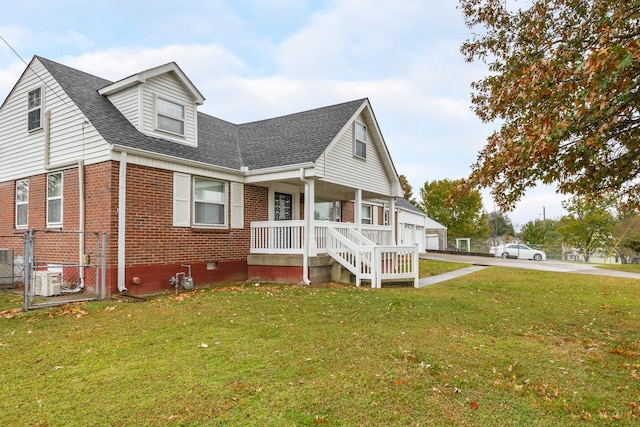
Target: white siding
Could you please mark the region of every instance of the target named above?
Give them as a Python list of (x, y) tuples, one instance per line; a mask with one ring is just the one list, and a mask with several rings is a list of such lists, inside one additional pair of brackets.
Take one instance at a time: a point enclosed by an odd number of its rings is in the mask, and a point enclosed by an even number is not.
[[(0, 182), (21, 178), (44, 173), (44, 129), (28, 132), (27, 127), (27, 92), (41, 86), (44, 92), (42, 107), (44, 111), (51, 110), (50, 164), (68, 163), (84, 157), (85, 164), (100, 162), (109, 159), (109, 147), (91, 124), (82, 126), (86, 118), (62, 90), (57, 83), (36, 59), (27, 70), (8, 97), (0, 112)], [(44, 113), (42, 118), (44, 126)]]
[(139, 129), (140, 123), (141, 87), (138, 85), (108, 96), (108, 98), (111, 102), (134, 126)]
[(363, 113), (356, 119), (367, 127), (367, 148), (366, 159), (361, 159), (354, 156), (354, 123), (349, 124), (339, 137), (339, 140), (322, 155), (317, 164), (317, 170), (324, 175), (324, 180), (354, 188), (359, 188), (364, 191), (387, 196), (395, 196), (392, 192), (391, 180), (383, 163), (382, 156), (386, 156), (386, 153), (380, 153), (382, 143), (372, 132), (374, 125), (366, 120)]
[[(142, 94), (142, 114), (143, 120), (142, 131), (146, 134), (165, 139), (168, 139), (190, 145), (197, 145), (197, 124), (196, 120), (197, 114), (195, 102), (179, 80), (172, 74), (167, 73), (152, 78), (146, 81), (143, 87)], [(169, 101), (184, 105), (185, 109), (185, 133), (184, 137), (156, 130), (156, 125), (155, 115), (156, 113), (155, 102), (156, 97), (160, 97)]]

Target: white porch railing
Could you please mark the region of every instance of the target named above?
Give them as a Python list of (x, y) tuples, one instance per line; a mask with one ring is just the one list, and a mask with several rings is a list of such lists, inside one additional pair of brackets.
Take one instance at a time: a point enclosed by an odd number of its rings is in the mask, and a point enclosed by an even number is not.
[[(358, 233), (355, 224), (323, 221), (314, 221), (314, 227), (317, 253), (327, 253), (335, 259), (356, 276), (356, 283), (359, 287), (362, 280), (370, 280), (373, 287), (381, 287), (382, 280), (413, 280), (416, 287), (418, 283), (418, 246), (395, 246), (392, 242), (392, 232), (390, 227), (370, 225), (361, 225)], [(272, 221), (251, 223), (251, 254), (302, 254), (304, 245), (304, 221)]]
[(357, 244), (329, 226), (326, 231), (327, 241), (327, 253), (356, 276), (356, 286), (360, 286), (362, 279), (371, 280), (373, 286), (375, 275), (374, 251), (375, 245), (362, 246)]
[[(264, 221), (251, 223), (251, 253), (258, 254), (302, 254), (304, 245), (304, 220), (292, 220), (290, 221)], [(356, 230), (356, 225), (352, 223), (321, 221), (314, 221), (314, 227), (317, 253), (326, 253), (326, 232), (329, 227), (333, 228), (345, 237), (352, 238), (349, 234), (349, 230)], [(391, 227), (385, 226), (362, 224), (359, 232), (372, 244), (385, 245), (393, 245)]]
[(258, 254), (302, 254), (304, 245), (304, 220), (296, 220), (292, 221), (273, 221), (251, 222), (251, 253)]

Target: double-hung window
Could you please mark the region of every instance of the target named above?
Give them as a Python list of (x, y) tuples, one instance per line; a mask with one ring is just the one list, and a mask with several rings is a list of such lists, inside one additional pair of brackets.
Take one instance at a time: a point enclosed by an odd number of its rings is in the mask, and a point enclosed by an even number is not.
[(28, 223), (28, 214), (29, 192), (29, 180), (27, 179), (16, 181), (16, 227), (18, 228), (27, 227)]
[(179, 135), (184, 135), (185, 131), (185, 109), (184, 105), (178, 104), (159, 97), (156, 100), (157, 122), (157, 129)]
[(225, 182), (198, 177), (194, 177), (193, 186), (193, 224), (197, 226), (226, 226), (227, 187)]
[(63, 177), (62, 172), (58, 172), (47, 175), (47, 226), (58, 226), (62, 225), (63, 213)]
[(355, 126), (355, 133), (354, 152), (354, 156), (362, 159), (366, 159), (367, 143), (367, 135), (366, 126), (356, 121)]
[(362, 205), (361, 208), (361, 223), (364, 224), (372, 224), (372, 206), (370, 205)]
[(28, 92), (28, 130), (30, 131), (42, 128), (42, 88), (37, 88)]

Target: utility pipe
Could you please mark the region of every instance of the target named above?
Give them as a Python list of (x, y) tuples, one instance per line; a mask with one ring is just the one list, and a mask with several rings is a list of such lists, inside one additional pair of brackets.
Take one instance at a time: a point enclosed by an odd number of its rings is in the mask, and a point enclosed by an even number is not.
[[(44, 159), (44, 169), (47, 171), (54, 169), (61, 169), (71, 167), (77, 164), (78, 173), (79, 223), (79, 269), (80, 289), (84, 289), (85, 282), (84, 259), (85, 206), (84, 163), (82, 157), (76, 161), (72, 161), (53, 165), (50, 162), (51, 121), (51, 109), (45, 111), (44, 116), (44, 151), (43, 155)], [(82, 123), (83, 131), (83, 144), (84, 142), (84, 126), (89, 123), (85, 121)]]
[(313, 215), (313, 212), (309, 212), (312, 203), (309, 203), (309, 198), (313, 196), (309, 194), (311, 186), (308, 179), (305, 176), (304, 168), (300, 168), (300, 180), (304, 183), (305, 195), (304, 225), (303, 248), (303, 282), (307, 285), (311, 284), (308, 273), (309, 261), (309, 247), (310, 237), (311, 219)]
[(126, 184), (127, 162), (127, 152), (120, 152), (119, 180), (118, 203), (118, 264), (117, 285), (119, 292), (124, 293), (128, 291), (125, 285), (125, 236), (126, 204)]

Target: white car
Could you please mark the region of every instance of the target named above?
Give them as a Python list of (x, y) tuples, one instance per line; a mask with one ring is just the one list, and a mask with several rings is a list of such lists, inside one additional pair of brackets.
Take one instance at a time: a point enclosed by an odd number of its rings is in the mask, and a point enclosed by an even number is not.
[(505, 244), (493, 247), (490, 249), (490, 253), (492, 253), (497, 257), (507, 258), (512, 257), (520, 259), (529, 259), (537, 261), (545, 260), (546, 256), (545, 252), (539, 250), (533, 249), (526, 245), (517, 243), (513, 243), (511, 244)]

